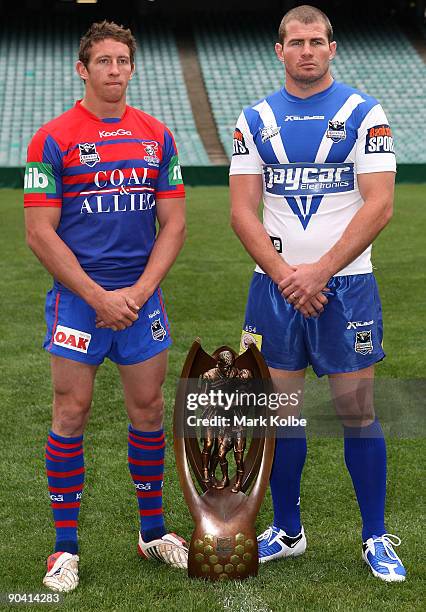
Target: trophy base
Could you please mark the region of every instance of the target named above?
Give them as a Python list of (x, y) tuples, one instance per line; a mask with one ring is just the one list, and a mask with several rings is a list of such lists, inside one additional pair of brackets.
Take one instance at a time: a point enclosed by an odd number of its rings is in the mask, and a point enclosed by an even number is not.
[(243, 492), (235, 493), (228, 487), (222, 490), (211, 488), (202, 496), (204, 502), (202, 518), (196, 526), (191, 539), (189, 551), (188, 570), (189, 577), (205, 578), (212, 581), (237, 579), (241, 580), (252, 576), (256, 576), (258, 572), (258, 552), (255, 528), (247, 516), (245, 509), (247, 497)]

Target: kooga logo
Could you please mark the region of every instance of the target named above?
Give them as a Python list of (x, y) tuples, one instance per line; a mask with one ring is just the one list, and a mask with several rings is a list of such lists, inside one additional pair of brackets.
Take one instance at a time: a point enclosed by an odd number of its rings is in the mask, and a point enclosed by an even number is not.
[(99, 131), (99, 135), (102, 139), (102, 137), (121, 136), (128, 135), (132, 135), (131, 131), (120, 128), (120, 129), (111, 132), (105, 131)]

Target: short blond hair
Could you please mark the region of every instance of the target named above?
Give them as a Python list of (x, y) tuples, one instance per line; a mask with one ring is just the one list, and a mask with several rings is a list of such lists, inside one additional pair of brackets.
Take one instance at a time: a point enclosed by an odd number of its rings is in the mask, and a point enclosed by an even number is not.
[(280, 43), (283, 44), (286, 33), (286, 25), (293, 20), (298, 21), (304, 24), (309, 24), (318, 22), (322, 22), (326, 27), (327, 37), (329, 43), (333, 41), (333, 29), (329, 19), (325, 13), (318, 8), (307, 5), (302, 5), (292, 9), (285, 14), (280, 24), (278, 32), (278, 38)]

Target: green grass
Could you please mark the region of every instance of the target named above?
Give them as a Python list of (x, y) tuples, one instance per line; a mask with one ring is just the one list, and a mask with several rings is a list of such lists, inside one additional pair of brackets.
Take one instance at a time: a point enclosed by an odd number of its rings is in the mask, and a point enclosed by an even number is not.
[[(227, 585), (188, 580), (184, 573), (153, 562), (143, 562), (136, 556), (137, 517), (136, 502), (126, 463), (126, 420), (118, 377), (114, 366), (108, 362), (99, 370), (92, 415), (85, 437), (86, 485), (81, 514), (81, 587), (66, 597), (61, 610), (193, 610), (224, 611), (337, 610), (421, 610), (424, 526), (420, 457), (426, 448), (424, 438), (389, 441), (388, 529), (402, 537), (401, 555), (409, 572), (407, 583), (387, 585), (371, 577), (360, 557), (360, 518), (350, 480), (344, 466), (341, 439), (311, 439), (302, 485), (302, 514), (310, 546), (301, 558), (261, 566), (258, 578)], [(44, 334), (43, 305), (50, 278), (25, 245), (20, 191), (2, 190), (1, 259), (2, 308), (1, 335), (1, 413), (2, 453), (0, 465), (1, 491), (0, 592), (39, 592), (46, 557), (52, 550), (53, 534), (44, 473), (43, 449), (49, 422), (51, 394), (48, 356), (39, 348)], [(163, 286), (174, 338), (166, 387), (168, 449), (165, 495), (167, 525), (189, 538), (193, 527), (177, 481), (171, 439), (171, 417), (175, 387), (187, 350), (196, 336), (200, 336), (206, 351), (225, 343), (238, 347), (247, 290), (253, 266), (228, 226), (228, 196), (225, 188), (194, 188), (188, 190), (188, 240), (181, 256)], [(386, 360), (378, 367), (378, 376), (397, 378), (421, 378), (425, 368), (424, 341), (425, 302), (424, 287), (425, 186), (403, 185), (397, 187), (396, 212), (392, 224), (379, 238), (373, 252), (384, 307)], [(257, 521), (259, 530), (268, 524), (272, 510), (268, 493)]]

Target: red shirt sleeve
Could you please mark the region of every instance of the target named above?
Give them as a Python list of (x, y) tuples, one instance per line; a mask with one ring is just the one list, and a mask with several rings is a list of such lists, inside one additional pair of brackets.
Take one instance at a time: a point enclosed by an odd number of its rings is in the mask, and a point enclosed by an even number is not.
[(24, 179), (24, 207), (40, 206), (45, 207), (62, 207), (62, 154), (58, 145), (52, 136), (41, 128), (34, 136), (28, 146), (27, 161)]
[(177, 148), (172, 134), (166, 127), (164, 134), (163, 155), (160, 163), (156, 197), (160, 199), (163, 198), (181, 198), (185, 197), (185, 191), (179, 162)]

